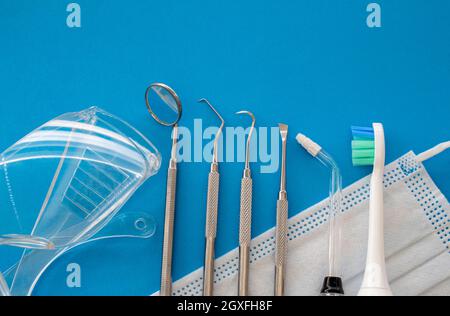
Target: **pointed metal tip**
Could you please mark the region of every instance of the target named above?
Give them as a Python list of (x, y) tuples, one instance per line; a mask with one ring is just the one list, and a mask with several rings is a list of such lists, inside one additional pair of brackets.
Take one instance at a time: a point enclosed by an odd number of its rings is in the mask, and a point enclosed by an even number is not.
[(221, 115), (219, 113), (215, 108), (207, 99), (203, 98), (198, 101), (200, 103), (204, 103), (208, 105), (217, 116), (218, 116), (222, 123), (220, 129), (220, 133), (223, 128), (225, 123), (225, 122)]
[(238, 115), (247, 115), (251, 117), (254, 122), (256, 121), (255, 117), (253, 113), (249, 111), (240, 111), (235, 113)]

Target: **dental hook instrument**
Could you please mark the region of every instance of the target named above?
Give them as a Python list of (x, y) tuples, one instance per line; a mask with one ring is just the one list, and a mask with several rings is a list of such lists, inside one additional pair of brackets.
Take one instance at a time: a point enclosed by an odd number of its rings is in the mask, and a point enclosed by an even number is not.
[(288, 130), (288, 126), (284, 124), (279, 124), (280, 135), (282, 140), (282, 162), (281, 171), (280, 190), (277, 203), (276, 218), (276, 229), (275, 262), (275, 273), (274, 292), (275, 296), (284, 296), (285, 282), (285, 273), (287, 256), (288, 238), (288, 202), (286, 186), (286, 153)]
[(241, 183), (240, 210), (239, 248), (239, 270), (238, 293), (239, 296), (248, 296), (248, 286), (249, 274), (251, 233), (252, 211), (252, 189), (253, 183), (251, 175), (250, 162), (250, 145), (256, 122), (255, 116), (250, 111), (242, 111), (235, 113), (238, 115), (250, 115), (252, 122), (246, 144), (245, 161), (245, 166), (243, 176)]
[(219, 172), (218, 149), (218, 142), (221, 136), (225, 123), (223, 118), (207, 99), (200, 99), (198, 103), (206, 103), (218, 117), (220, 119), (221, 123), (220, 127), (215, 137), (213, 151), (213, 155), (210, 172), (208, 178), (207, 205), (205, 236), (206, 240), (205, 247), (205, 258), (203, 284), (203, 296), (213, 296), (214, 278), (215, 243), (217, 228), (218, 206), (220, 176)]
[[(172, 296), (172, 265), (173, 241), (176, 197), (177, 175), (177, 159), (178, 123), (182, 115), (182, 107), (180, 99), (174, 90), (165, 84), (161, 83), (152, 83), (147, 89), (145, 93), (146, 106), (152, 117), (160, 124), (164, 126), (172, 127), (172, 138), (171, 157), (169, 161), (168, 174), (167, 172), (166, 195), (165, 218), (161, 273), (160, 296)], [(157, 95), (177, 113), (176, 119), (172, 122), (168, 122), (160, 118), (153, 110), (149, 101), (150, 92), (154, 89)], [(168, 92), (168, 95), (163, 95), (163, 91)]]

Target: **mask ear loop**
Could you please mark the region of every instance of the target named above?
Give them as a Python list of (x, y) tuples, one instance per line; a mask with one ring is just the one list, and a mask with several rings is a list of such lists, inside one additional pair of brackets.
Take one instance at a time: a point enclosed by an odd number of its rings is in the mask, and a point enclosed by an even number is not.
[[(422, 153), (417, 156), (417, 161), (421, 163), (422, 163), (438, 155), (448, 149), (450, 149), (450, 141), (449, 141), (438, 144), (437, 146), (436, 146)], [(438, 231), (442, 230), (442, 227), (438, 227), (435, 231), (435, 233)]]
[(418, 155), (417, 158), (418, 162), (422, 162), (421, 163), (430, 159), (434, 157), (448, 149), (450, 149), (450, 141), (448, 141), (440, 144)]

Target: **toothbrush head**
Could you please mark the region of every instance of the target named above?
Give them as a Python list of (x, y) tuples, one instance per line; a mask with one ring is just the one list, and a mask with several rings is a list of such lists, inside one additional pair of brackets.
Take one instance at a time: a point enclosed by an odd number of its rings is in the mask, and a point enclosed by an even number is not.
[(371, 127), (364, 127), (352, 126), (352, 131), (353, 137), (352, 144), (352, 161), (354, 166), (373, 166), (375, 159), (375, 140), (374, 129)]

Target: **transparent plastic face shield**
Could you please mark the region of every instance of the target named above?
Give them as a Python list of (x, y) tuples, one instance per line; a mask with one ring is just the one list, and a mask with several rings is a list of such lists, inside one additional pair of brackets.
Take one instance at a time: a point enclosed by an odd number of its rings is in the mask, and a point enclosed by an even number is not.
[(158, 151), (144, 136), (127, 123), (100, 109), (94, 107), (84, 111), (66, 114), (48, 122), (24, 137), (0, 155), (0, 249), (2, 253), (1, 268), (4, 274), (12, 295), (29, 295), (40, 276), (50, 263), (67, 250), (92, 239), (114, 237), (132, 237), (147, 238), (154, 234), (156, 224), (151, 214), (136, 212), (118, 212), (125, 203), (146, 179), (155, 174), (159, 169), (161, 160)]

